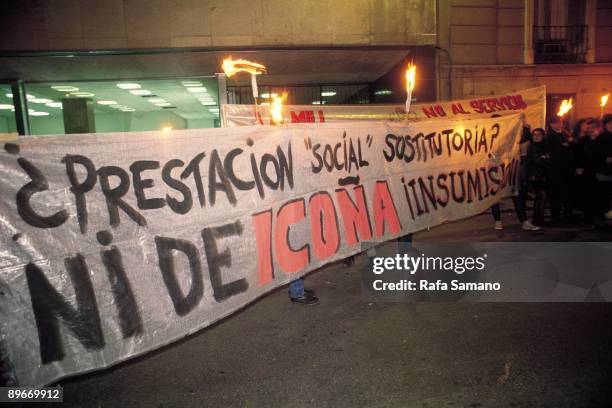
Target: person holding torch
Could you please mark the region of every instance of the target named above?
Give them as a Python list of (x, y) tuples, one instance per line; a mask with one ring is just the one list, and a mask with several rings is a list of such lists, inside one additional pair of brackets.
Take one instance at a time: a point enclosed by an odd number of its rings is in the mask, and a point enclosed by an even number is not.
[[(412, 96), (412, 91), (414, 90), (416, 82), (416, 66), (411, 61), (408, 66), (405, 72), (406, 88), (407, 98), (406, 96), (405, 112), (407, 118), (409, 114)], [(398, 238), (397, 242), (400, 243), (400, 249), (405, 249), (407, 250), (412, 248), (412, 234), (408, 234)], [(406, 247), (402, 248), (402, 245)]]
[(407, 116), (409, 114), (412, 97), (412, 93), (415, 87), (416, 81), (416, 66), (411, 61), (408, 66), (405, 72), (406, 86), (406, 92), (407, 94), (405, 106), (405, 112)]
[[(302, 305), (316, 305), (319, 303), (319, 299), (313, 290), (304, 288), (304, 278), (298, 278), (298, 279), (291, 281), (288, 286), (288, 294), (292, 303)], [(283, 104), (287, 97), (287, 93), (285, 92), (280, 96), (274, 96), (270, 109), (271, 123), (276, 126), (281, 126), (284, 124), (283, 109)]]
[(608, 219), (612, 221), (612, 210), (611, 206), (612, 192), (612, 114), (607, 114), (602, 117), (602, 133), (596, 138), (594, 143), (595, 161), (595, 177), (597, 181), (598, 193), (596, 215), (598, 220)]
[(573, 177), (573, 173), (571, 161), (571, 136), (564, 130), (564, 117), (573, 107), (571, 98), (563, 100), (558, 112), (551, 122), (546, 137), (546, 146), (550, 156), (549, 198), (551, 209), (551, 220), (553, 224), (558, 224), (562, 219), (562, 214), (566, 219), (571, 217), (571, 213), (569, 180)]
[[(241, 72), (250, 74), (253, 99), (256, 105), (259, 95), (256, 76), (266, 72), (266, 67), (259, 63), (241, 59), (234, 60), (230, 55), (222, 61), (222, 69), (228, 78)], [(319, 303), (319, 299), (312, 290), (304, 288), (304, 278), (299, 278), (290, 282), (288, 286), (288, 293), (292, 303), (304, 305), (315, 305)], [(285, 92), (282, 96), (274, 96), (270, 111), (270, 125), (280, 126), (284, 124), (283, 111), (283, 103), (288, 96)]]

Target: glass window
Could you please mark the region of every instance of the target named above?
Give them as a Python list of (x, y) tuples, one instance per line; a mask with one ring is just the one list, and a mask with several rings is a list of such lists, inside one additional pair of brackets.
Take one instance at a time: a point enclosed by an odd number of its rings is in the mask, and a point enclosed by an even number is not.
[[(282, 87), (283, 86), (258, 86), (259, 96), (258, 103), (264, 105), (270, 103), (273, 96), (282, 94), (287, 91), (286, 104), (291, 105), (347, 104), (364, 104), (371, 103), (370, 96), (370, 87), (366, 84), (341, 84), (337, 85), (298, 85)], [(228, 86), (228, 102), (234, 104), (253, 104), (254, 100), (252, 94), (251, 86)]]
[(208, 128), (219, 126), (219, 103), (217, 77), (200, 77), (185, 79), (106, 81), (43, 83), (26, 83), (28, 109), (31, 133), (35, 135), (74, 133), (150, 131), (148, 130)]
[(0, 84), (0, 135), (3, 134), (15, 133), (17, 132), (15, 116), (15, 111), (12, 96), (11, 88), (9, 84)]

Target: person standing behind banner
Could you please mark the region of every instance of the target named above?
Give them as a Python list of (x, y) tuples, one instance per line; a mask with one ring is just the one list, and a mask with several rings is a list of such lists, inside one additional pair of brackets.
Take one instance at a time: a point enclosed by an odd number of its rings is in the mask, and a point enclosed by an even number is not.
[[(523, 230), (530, 231), (539, 231), (541, 228), (535, 225), (527, 219), (526, 208), (527, 180), (525, 170), (525, 162), (524, 158), (531, 140), (531, 132), (528, 125), (523, 128), (523, 132), (519, 143), (521, 146), (520, 150), (521, 154), (521, 161), (519, 171), (518, 183), (516, 188), (512, 195), (512, 199), (515, 211)], [(501, 207), (499, 202), (491, 206), (492, 215), (494, 219), (494, 228), (497, 230), (503, 230), (503, 224), (501, 220)], [(499, 115), (492, 115), (492, 118), (501, 116)]]
[(584, 199), (581, 193), (583, 191), (583, 187), (581, 184), (582, 178), (580, 178), (576, 172), (576, 160), (580, 153), (578, 150), (578, 142), (580, 140), (588, 135), (588, 118), (579, 119), (573, 129), (571, 146), (570, 152), (571, 170), (572, 175), (569, 187), (570, 200), (572, 209), (577, 209), (584, 212)]
[(594, 145), (594, 141), (588, 132), (588, 120), (584, 119), (579, 122), (581, 126), (577, 130), (576, 136), (575, 157), (575, 172), (577, 203), (578, 208), (583, 212), (585, 221), (592, 224), (595, 220), (595, 208), (596, 190)]
[(525, 163), (525, 169), (528, 185), (533, 189), (535, 196), (533, 215), (533, 223), (536, 225), (544, 225), (544, 211), (547, 185), (549, 174), (549, 170), (550, 158), (546, 149), (545, 138), (545, 132), (542, 128), (538, 128), (533, 131), (532, 140), (528, 148)]
[(595, 176), (597, 181), (598, 193), (596, 213), (597, 219), (612, 219), (611, 199), (612, 197), (612, 114), (606, 114), (602, 120), (602, 132), (595, 140), (594, 146), (595, 158)]
[(305, 289), (304, 284), (304, 278), (299, 278), (289, 283), (288, 288), (288, 293), (292, 303), (296, 304), (309, 305), (315, 305), (319, 303), (319, 299), (315, 294), (313, 290)]
[(600, 126), (600, 123), (598, 119), (593, 118), (589, 118), (587, 122), (587, 132), (589, 136), (590, 136), (592, 140), (596, 140), (601, 132), (603, 131)]
[(571, 217), (571, 208), (569, 192), (570, 181), (572, 177), (571, 152), (572, 149), (570, 144), (571, 136), (563, 128), (563, 123), (562, 118), (555, 116), (549, 126), (549, 129), (546, 135), (546, 144), (550, 157), (549, 197), (551, 208), (551, 213), (552, 223), (559, 223), (562, 218), (562, 212), (566, 219)]

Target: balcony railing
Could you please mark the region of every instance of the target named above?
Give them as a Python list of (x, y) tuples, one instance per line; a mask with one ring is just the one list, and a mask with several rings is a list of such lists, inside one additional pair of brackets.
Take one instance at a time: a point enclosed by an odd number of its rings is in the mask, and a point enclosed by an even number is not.
[(587, 26), (583, 25), (576, 25), (572, 26), (534, 26), (534, 51), (536, 63), (576, 63), (585, 62), (585, 57), (587, 49)]

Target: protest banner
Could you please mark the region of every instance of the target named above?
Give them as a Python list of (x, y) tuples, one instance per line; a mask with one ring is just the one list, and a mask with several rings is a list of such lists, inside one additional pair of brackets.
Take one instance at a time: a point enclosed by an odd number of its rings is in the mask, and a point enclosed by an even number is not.
[[(534, 128), (545, 127), (546, 91), (545, 85), (506, 94), (450, 101), (412, 104), (409, 119), (432, 119), (436, 118), (453, 119), (472, 119), (488, 117), (497, 114), (513, 114), (522, 111), (525, 115), (525, 123)], [(315, 123), (366, 120), (370, 121), (395, 120), (406, 120), (405, 104), (373, 105), (283, 105), (283, 116), (289, 123)], [(221, 107), (222, 122), (224, 127), (229, 127), (271, 124), (270, 106), (264, 105), (248, 105), (226, 104)]]
[(0, 367), (3, 383), (39, 386), (73, 374), (104, 368), (185, 337), (236, 311), (258, 297), (321, 266), (359, 252), (361, 242), (381, 242), (445, 222), (478, 214), (511, 192), (517, 178), (519, 154), (517, 141), (523, 125), (522, 114), (475, 120), (439, 120), (413, 123), (355, 122), (153, 132), (95, 134), (24, 138), (2, 142), (0, 154)]

